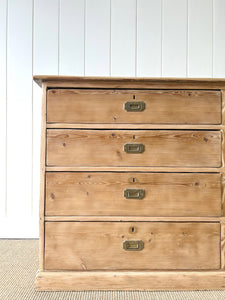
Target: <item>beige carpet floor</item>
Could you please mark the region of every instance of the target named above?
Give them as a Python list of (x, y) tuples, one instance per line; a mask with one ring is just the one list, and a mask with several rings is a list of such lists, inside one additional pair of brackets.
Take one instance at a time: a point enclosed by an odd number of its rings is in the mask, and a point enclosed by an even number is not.
[(124, 300), (149, 300), (147, 299), (162, 300), (166, 299), (173, 300), (200, 300), (198, 299), (207, 300), (225, 300), (225, 291), (210, 291), (162, 292), (146, 292), (130, 291), (124, 292), (118, 291), (78, 292), (37, 292), (34, 288), (34, 281), (36, 272), (38, 268), (38, 240), (0, 240), (0, 300), (27, 300), (38, 299), (49, 300), (66, 299), (71, 300), (75, 299), (80, 300), (89, 300), (93, 299), (98, 300), (115, 300), (119, 299)]

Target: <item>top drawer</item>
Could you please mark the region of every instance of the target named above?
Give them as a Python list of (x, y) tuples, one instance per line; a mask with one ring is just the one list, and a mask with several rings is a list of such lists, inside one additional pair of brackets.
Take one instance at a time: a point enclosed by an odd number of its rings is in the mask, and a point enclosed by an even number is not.
[(219, 91), (203, 90), (121, 90), (77, 89), (49, 89), (47, 95), (47, 123), (112, 123), (116, 124), (135, 123), (170, 124), (221, 124), (221, 95)]

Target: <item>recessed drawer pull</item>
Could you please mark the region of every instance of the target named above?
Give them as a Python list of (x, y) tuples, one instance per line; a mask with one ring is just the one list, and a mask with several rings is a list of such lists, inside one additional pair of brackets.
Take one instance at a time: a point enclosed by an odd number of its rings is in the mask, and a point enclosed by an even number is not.
[(144, 242), (141, 240), (127, 240), (123, 242), (123, 249), (127, 251), (139, 251), (143, 250), (144, 246)]
[(143, 199), (145, 196), (145, 190), (143, 189), (125, 189), (124, 192), (124, 197), (127, 199)]
[(135, 143), (133, 144), (125, 144), (124, 147), (124, 151), (127, 153), (143, 153), (145, 150), (145, 146), (142, 144)]
[(124, 106), (125, 110), (128, 112), (140, 112), (145, 110), (145, 102), (141, 101), (132, 102), (130, 101), (131, 102), (126, 102)]

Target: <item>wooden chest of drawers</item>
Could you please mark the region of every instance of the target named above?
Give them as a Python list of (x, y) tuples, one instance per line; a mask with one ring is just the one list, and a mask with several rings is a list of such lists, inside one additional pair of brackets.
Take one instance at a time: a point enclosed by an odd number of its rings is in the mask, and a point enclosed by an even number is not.
[(225, 289), (225, 232), (224, 179), (225, 79), (177, 79), (123, 78), (35, 76), (35, 80), (43, 89), (42, 134), (40, 212), (40, 266), (36, 278), (36, 290), (152, 290)]

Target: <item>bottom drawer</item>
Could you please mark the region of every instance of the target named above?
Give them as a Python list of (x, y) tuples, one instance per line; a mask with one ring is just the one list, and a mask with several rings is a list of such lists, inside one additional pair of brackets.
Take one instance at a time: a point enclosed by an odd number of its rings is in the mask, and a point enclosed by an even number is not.
[(45, 270), (135, 270), (178, 269), (182, 270), (189, 269), (220, 269), (220, 223), (168, 222), (45, 222)]

